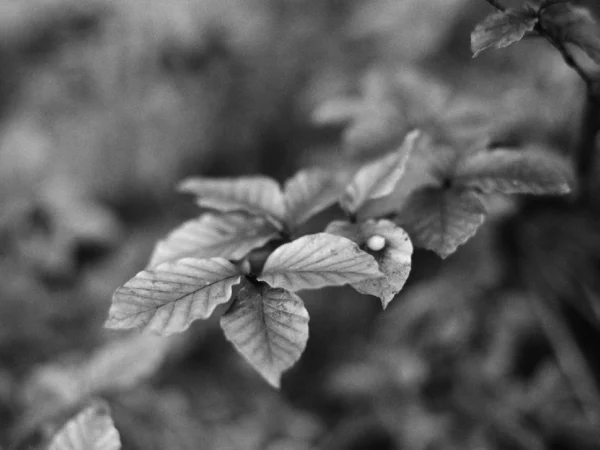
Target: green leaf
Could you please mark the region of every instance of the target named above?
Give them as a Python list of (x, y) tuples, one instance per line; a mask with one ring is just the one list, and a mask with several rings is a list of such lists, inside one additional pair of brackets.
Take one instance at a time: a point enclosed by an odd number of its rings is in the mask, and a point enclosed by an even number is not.
[(280, 289), (274, 289), (261, 283), (261, 286), (246, 286), (241, 289), (228, 312), (221, 317), (221, 325), (227, 338), (257, 371), (274, 387), (279, 387), (281, 374), (297, 361), (305, 349), (308, 338), (308, 328), (309, 316), (300, 297), (293, 293)]
[(421, 134), (417, 129), (407, 135), (403, 143), (399, 149), (362, 167), (354, 176), (347, 188), (340, 202), (343, 209), (350, 213), (356, 213), (367, 200), (383, 197), (391, 193), (399, 180), (403, 175), (406, 163)]
[(188, 193), (195, 195), (199, 206), (225, 212), (240, 211), (246, 211), (261, 216), (272, 218), (279, 222), (283, 221), (285, 214), (285, 208), (283, 196), (279, 185), (276, 181), (268, 177), (260, 176), (249, 176), (234, 178), (210, 178), (196, 177), (187, 179), (181, 182), (178, 188), (181, 192)]
[(144, 328), (165, 335), (181, 332), (187, 329), (194, 320), (208, 318), (219, 304), (226, 303), (231, 297), (232, 287), (240, 282), (240, 270), (224, 258), (199, 259), (185, 258), (177, 261), (164, 263), (151, 270), (142, 271), (115, 292), (106, 327), (111, 328)]
[(483, 223), (486, 213), (485, 207), (477, 194), (470, 189), (444, 188), (431, 187), (418, 190), (411, 195), (401, 211), (397, 221), (409, 234), (415, 246), (433, 250), (444, 259), (455, 251), (461, 245), (474, 235), (479, 226)]
[(286, 210), (286, 220), (289, 225), (293, 227), (301, 224), (313, 216), (335, 203), (339, 197), (343, 189), (343, 177), (339, 174), (330, 171), (319, 169), (310, 169), (300, 171), (293, 177), (286, 182), (284, 189), (284, 195)]
[(53, 437), (48, 448), (50, 450), (117, 450), (121, 448), (120, 436), (112, 420), (107, 406), (103, 403), (97, 403), (88, 407), (66, 423), (60, 431)]
[(219, 215), (208, 213), (196, 219), (185, 222), (156, 245), (150, 259), (149, 268), (155, 267), (159, 264), (187, 257), (201, 258), (220, 257), (232, 260), (240, 260), (253, 250), (262, 246), (279, 235), (279, 233), (270, 222), (258, 217), (254, 217), (243, 214), (233, 214)]
[[(354, 224), (347, 222), (337, 221), (330, 223), (325, 232), (345, 237), (355, 242), (373, 256), (377, 262), (380, 270), (384, 276), (380, 278), (374, 278), (351, 284), (357, 291), (365, 294), (380, 297), (384, 309), (403, 287), (410, 273), (413, 247), (408, 234), (391, 221), (385, 220), (369, 220), (358, 224)], [(378, 245), (373, 247), (374, 239)], [(384, 243), (380, 249), (380, 242)]]
[(542, 18), (544, 27), (548, 29), (554, 37), (563, 42), (572, 44), (578, 47), (586, 53), (596, 64), (600, 64), (600, 29), (589, 10), (582, 7), (564, 3), (545, 8)]
[(491, 47), (498, 48), (502, 48), (519, 41), (523, 38), (526, 33), (533, 30), (538, 20), (535, 12), (529, 9), (508, 9), (504, 12), (497, 12), (490, 15), (479, 24), (475, 28), (471, 35), (471, 48), (475, 57), (482, 51)]
[(569, 184), (573, 177), (568, 162), (556, 155), (547, 151), (535, 150), (516, 151), (503, 149), (477, 152), (461, 161), (458, 165), (454, 179), (454, 184), (478, 189), (486, 193), (495, 192), (506, 194), (514, 194), (518, 193), (543, 195), (544, 194), (567, 194), (570, 190)]
[(354, 242), (346, 238), (325, 233), (304, 236), (290, 243), (280, 246), (266, 260), (260, 280), (266, 282), (272, 286), (294, 291), (305, 289), (316, 289), (327, 286), (336, 286), (381, 276), (377, 263), (372, 256), (360, 250)]

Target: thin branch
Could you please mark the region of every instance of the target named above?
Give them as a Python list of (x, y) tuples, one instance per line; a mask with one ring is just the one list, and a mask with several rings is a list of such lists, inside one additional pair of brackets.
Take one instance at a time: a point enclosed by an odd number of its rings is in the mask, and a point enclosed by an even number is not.
[(582, 68), (568, 49), (560, 40), (556, 39), (544, 28), (540, 22), (538, 22), (535, 27), (535, 31), (539, 33), (543, 37), (553, 46), (558, 50), (566, 64), (578, 74), (581, 79), (585, 82), (588, 94), (593, 101), (598, 101), (596, 97), (596, 92), (595, 82), (586, 71)]
[[(592, 101), (599, 102), (596, 83), (590, 76), (579, 64), (563, 42), (557, 39), (538, 21), (534, 29), (539, 35), (543, 37), (554, 47), (558, 50), (566, 64), (576, 72), (585, 83), (587, 88), (589, 97)], [(498, 11), (504, 12), (508, 9), (498, 0), (485, 0)], [(539, 16), (543, 10), (538, 11), (538, 16)]]
[(579, 141), (574, 153), (575, 162), (578, 185), (578, 195), (577, 199), (583, 207), (590, 204), (593, 199), (594, 175), (596, 168), (597, 144), (597, 138), (600, 127), (600, 102), (594, 100), (594, 97), (588, 95), (581, 123), (579, 134)]
[[(575, 58), (564, 42), (554, 36), (549, 30), (545, 28), (541, 21), (537, 21), (534, 30), (537, 34), (547, 40), (561, 55), (565, 63), (582, 79), (586, 86), (587, 93), (585, 109), (583, 117), (579, 143), (574, 154), (575, 162), (579, 183), (579, 194), (578, 199), (583, 205), (589, 200), (591, 179), (595, 165), (596, 149), (596, 142), (600, 127), (600, 83), (584, 70)], [(507, 8), (498, 0), (485, 0), (499, 11), (505, 12)], [(542, 17), (543, 9), (539, 9), (537, 17)]]
[[(559, 312), (549, 303), (538, 297), (533, 292), (533, 304), (536, 314), (550, 341), (561, 369), (570, 382), (574, 393), (590, 423), (596, 427), (600, 426), (600, 393), (592, 377), (588, 364)], [(580, 185), (579, 200), (585, 202), (589, 194), (589, 184), (592, 173), (596, 151), (596, 140), (600, 127), (600, 93), (597, 81), (592, 78), (579, 64), (564, 43), (558, 39), (538, 21), (534, 30), (558, 50), (566, 64), (577, 73), (584, 82), (587, 90), (586, 107), (584, 113), (579, 146), (575, 154), (575, 159)], [(506, 7), (498, 0), (485, 0), (499, 11), (506, 12)], [(538, 11), (540, 17), (542, 11)]]
[(503, 5), (497, 0), (487, 0), (488, 3), (495, 8), (503, 13), (506, 9), (507, 8)]

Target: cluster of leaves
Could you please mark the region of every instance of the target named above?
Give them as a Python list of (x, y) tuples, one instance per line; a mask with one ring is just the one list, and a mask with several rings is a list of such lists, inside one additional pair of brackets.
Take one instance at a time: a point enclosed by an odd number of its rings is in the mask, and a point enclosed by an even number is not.
[(534, 2), (527, 2), (520, 8), (503, 9), (490, 15), (476, 27), (471, 36), (471, 42), (472, 50), (475, 56), (487, 48), (502, 48), (519, 41), (529, 32), (536, 32), (549, 39), (551, 43), (559, 48), (565, 44), (572, 44), (587, 54), (596, 64), (600, 64), (600, 32), (591, 13), (586, 8), (574, 5), (564, 0), (543, 0)]
[[(296, 291), (349, 284), (362, 293), (380, 297), (384, 309), (406, 283), (410, 270), (413, 244), (435, 251), (444, 258), (475, 233), (486, 213), (482, 195), (491, 192), (547, 194), (562, 194), (569, 191), (568, 169), (562, 160), (538, 151), (519, 152), (503, 149), (458, 151), (453, 147), (440, 144), (419, 131), (409, 132), (398, 149), (360, 167), (349, 174), (318, 169), (302, 171), (286, 182), (283, 189), (272, 179), (257, 176), (232, 179), (192, 178), (181, 182), (180, 191), (193, 194), (199, 206), (213, 210), (185, 223), (156, 245), (148, 267), (115, 292), (106, 327), (112, 328), (139, 328), (166, 335), (185, 331), (195, 320), (208, 318), (221, 305), (232, 301), (220, 320), (226, 336), (258, 372), (273, 386), (279, 386), (281, 374), (300, 358), (308, 339), (308, 313)], [(331, 222), (323, 233), (310, 234), (294, 239), (298, 227), (314, 215), (335, 203), (339, 203), (348, 220)], [(386, 203), (393, 192), (400, 192), (406, 197), (402, 203), (393, 197), (393, 221), (374, 213), (371, 205), (379, 199)]]
[[(344, 123), (343, 142), (352, 154), (369, 149), (374, 152), (381, 146), (389, 145), (395, 139), (392, 127), (373, 125), (373, 117), (386, 117), (403, 125), (407, 122), (416, 123), (418, 127), (427, 131), (408, 159), (405, 173), (389, 196), (371, 201), (360, 211), (359, 220), (374, 217), (388, 217), (407, 232), (415, 246), (432, 250), (444, 258), (452, 254), (473, 235), (484, 221), (487, 213), (486, 202), (492, 194), (562, 195), (569, 192), (573, 183), (572, 169), (567, 161), (545, 146), (531, 145), (515, 148), (490, 145), (490, 128), (486, 121), (474, 121), (464, 107), (474, 105), (471, 101), (443, 92), (442, 88), (430, 93), (425, 102), (408, 101), (404, 92), (415, 83), (398, 81), (399, 88), (381, 86), (381, 82), (368, 84), (363, 99), (336, 99), (320, 108), (317, 119), (323, 123)], [(407, 103), (413, 111), (405, 111)]]
[[(218, 306), (234, 299), (220, 321), (226, 336), (246, 359), (274, 386), (279, 386), (281, 374), (298, 360), (308, 341), (308, 313), (296, 291), (349, 284), (361, 292), (379, 296), (385, 307), (403, 286), (409, 274), (412, 246), (408, 235), (393, 222), (373, 220), (355, 221), (368, 200), (388, 195), (402, 177), (407, 160), (420, 138), (419, 132), (412, 132), (396, 151), (363, 166), (350, 175), (317, 169), (302, 171), (286, 182), (283, 191), (275, 181), (265, 177), (245, 177), (231, 180), (195, 178), (182, 181), (181, 190), (195, 195), (200, 206), (216, 210), (184, 224), (157, 245), (148, 267), (115, 292), (107, 323), (110, 328), (140, 328), (166, 335), (185, 331), (194, 320), (208, 318)], [(349, 220), (332, 222), (325, 232), (292, 238), (298, 226), (338, 200)], [(277, 246), (273, 251), (260, 251), (270, 241)]]

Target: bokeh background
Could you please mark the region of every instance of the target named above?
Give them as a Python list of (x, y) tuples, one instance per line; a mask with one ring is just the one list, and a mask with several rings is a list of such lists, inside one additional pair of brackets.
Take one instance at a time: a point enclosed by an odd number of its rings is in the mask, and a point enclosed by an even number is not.
[[(282, 181), (304, 166), (327, 166), (378, 156), (415, 127), (473, 142), (482, 138), (510, 147), (539, 146), (571, 158), (578, 143), (585, 86), (543, 39), (529, 37), (517, 45), (471, 58), (470, 31), (493, 8), (481, 0), (0, 0), (0, 449), (43, 448), (45, 440), (85, 399), (84, 388), (74, 386), (72, 371), (103, 351), (112, 355), (127, 344), (109, 347), (114, 340), (135, 338), (103, 328), (113, 291), (145, 266), (155, 242), (178, 223), (199, 213), (192, 201), (174, 192), (177, 181), (188, 175), (227, 176), (263, 173)], [(378, 300), (341, 287), (302, 294), (311, 316), (311, 334), (305, 356), (284, 378), (280, 393), (270, 388), (224, 340), (216, 319), (199, 323), (167, 345), (135, 341), (122, 366), (149, 364), (148, 376), (136, 383), (106, 383), (99, 393), (110, 405), (125, 449), (282, 450), (600, 449), (600, 433), (593, 416), (600, 398), (577, 389), (578, 368), (598, 388), (600, 360), (594, 353), (600, 336), (596, 323), (600, 261), (600, 229), (595, 201), (582, 206), (551, 199), (492, 199), (489, 219), (472, 240), (444, 262), (430, 252), (417, 251), (408, 285), (384, 313)], [(362, 97), (372, 109), (372, 119), (350, 147), (343, 128), (319, 124), (317, 111), (328, 99)], [(331, 209), (315, 219), (306, 229), (319, 230), (340, 212)], [(570, 374), (558, 349), (566, 339), (575, 362)], [(165, 356), (161, 363), (148, 362), (159, 347)], [(555, 315), (548, 317), (542, 304), (551, 304)], [(597, 1), (586, 3), (599, 14)], [(591, 72), (594, 66), (578, 54)]]

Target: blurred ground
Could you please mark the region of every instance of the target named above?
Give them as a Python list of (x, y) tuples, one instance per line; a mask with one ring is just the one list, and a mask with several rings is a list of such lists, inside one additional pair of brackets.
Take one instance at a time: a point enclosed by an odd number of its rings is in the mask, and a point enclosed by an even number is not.
[[(102, 329), (113, 290), (144, 267), (155, 241), (175, 225), (198, 212), (191, 203), (172, 192), (176, 181), (189, 174), (226, 175), (265, 173), (282, 180), (302, 166), (335, 164), (341, 158), (364, 158), (361, 147), (349, 155), (339, 149), (340, 130), (318, 127), (310, 120), (313, 109), (331, 97), (359, 94), (372, 73), (385, 73), (392, 90), (404, 92), (408, 113), (390, 126), (396, 134), (416, 126), (437, 127), (440, 122), (428, 115), (442, 90), (455, 97), (447, 127), (462, 138), (484, 135), (505, 145), (543, 145), (568, 156), (576, 144), (583, 99), (581, 84), (552, 49), (539, 39), (527, 39), (519, 45), (471, 59), (469, 36), (472, 27), (491, 9), (484, 0), (177, 0), (166, 3), (158, 0), (0, 0), (0, 448), (38, 448), (45, 435), (75, 407), (66, 400), (72, 378), (53, 366), (84, 360), (120, 335)], [(362, 297), (350, 289), (332, 289), (302, 294), (311, 315), (311, 335), (305, 356), (284, 378), (281, 394), (270, 389), (225, 342), (215, 320), (199, 323), (169, 346), (165, 362), (147, 381), (105, 392), (126, 449), (211, 449), (222, 450), (551, 449), (600, 448), (600, 432), (589, 424), (562, 373), (532, 306), (532, 298), (548, 290), (576, 302), (582, 291), (563, 267), (576, 263), (594, 289), (599, 254), (595, 208), (574, 211), (570, 206), (500, 199), (489, 206), (493, 217), (473, 240), (445, 262), (426, 252), (417, 252), (409, 284), (384, 314), (375, 298)], [(592, 351), (598, 336), (593, 326), (580, 343)], [(337, 212), (329, 211), (308, 226), (320, 230)], [(544, 252), (550, 241), (568, 242)]]

